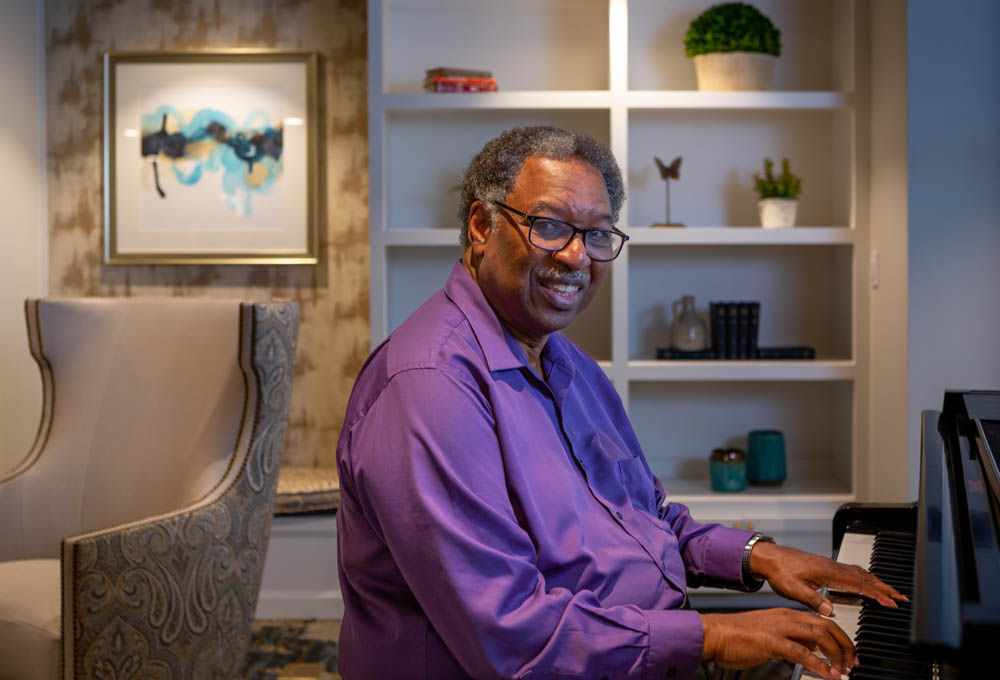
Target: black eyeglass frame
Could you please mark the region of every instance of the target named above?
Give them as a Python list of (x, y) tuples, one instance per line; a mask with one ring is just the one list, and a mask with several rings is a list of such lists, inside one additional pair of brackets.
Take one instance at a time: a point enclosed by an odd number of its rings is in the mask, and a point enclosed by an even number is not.
[[(582, 234), (585, 251), (590, 259), (603, 262), (609, 262), (616, 259), (629, 239), (628, 235), (613, 227), (609, 229), (584, 229), (563, 220), (543, 215), (531, 215), (511, 207), (499, 201), (491, 200), (490, 202), (526, 220), (529, 227), (529, 243), (536, 247), (549, 252), (558, 252), (566, 248), (572, 241), (578, 233)], [(552, 248), (536, 244), (532, 238), (534, 225), (537, 220), (543, 220), (547, 222), (552, 222), (564, 225), (572, 229), (572, 231), (564, 244), (558, 248)], [(608, 233), (620, 236), (622, 240), (611, 258), (594, 257), (587, 246), (588, 234), (592, 232)]]

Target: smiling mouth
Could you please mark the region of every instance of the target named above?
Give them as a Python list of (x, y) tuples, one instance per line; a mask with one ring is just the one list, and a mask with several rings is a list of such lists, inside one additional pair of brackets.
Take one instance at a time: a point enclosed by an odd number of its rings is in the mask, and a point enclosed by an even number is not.
[(581, 292), (584, 287), (584, 283), (573, 283), (561, 281), (541, 279), (539, 283), (541, 290), (550, 304), (557, 309), (566, 310), (572, 309), (577, 302)]

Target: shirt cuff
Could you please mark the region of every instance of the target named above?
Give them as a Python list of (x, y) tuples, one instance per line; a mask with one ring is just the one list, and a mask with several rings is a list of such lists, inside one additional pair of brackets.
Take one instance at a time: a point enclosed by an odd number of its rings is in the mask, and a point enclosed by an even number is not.
[(703, 649), (703, 630), (701, 617), (696, 611), (684, 610), (652, 611), (646, 611), (650, 627), (650, 644), (645, 677), (651, 680), (672, 679), (687, 680), (693, 677), (698, 669)]
[(721, 527), (710, 534), (708, 544), (706, 548), (706, 570), (711, 576), (712, 583), (722, 583), (736, 588), (749, 589), (757, 584), (744, 582), (742, 570), (742, 557), (745, 546), (755, 531)]

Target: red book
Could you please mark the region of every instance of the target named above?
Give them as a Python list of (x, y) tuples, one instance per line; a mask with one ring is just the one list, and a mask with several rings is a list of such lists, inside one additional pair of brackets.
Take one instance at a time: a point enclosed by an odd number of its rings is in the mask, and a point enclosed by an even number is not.
[(424, 81), (424, 92), (486, 92), (497, 91), (497, 86), (495, 78), (460, 77), (456, 76), (437, 76)]

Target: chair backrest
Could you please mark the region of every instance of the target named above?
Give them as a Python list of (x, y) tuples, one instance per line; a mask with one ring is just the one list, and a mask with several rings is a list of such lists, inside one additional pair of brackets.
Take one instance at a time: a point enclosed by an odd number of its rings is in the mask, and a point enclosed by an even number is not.
[(247, 380), (241, 367), (241, 345), (247, 344), (238, 302), (214, 300), (137, 299), (47, 299), (27, 301), (30, 348), (43, 373), (43, 415), (36, 445), (14, 475), (18, 476), (16, 508), (0, 507), (0, 512), (16, 512), (16, 524), (20, 524), (18, 557), (58, 557), (61, 538), (176, 510), (205, 497), (223, 479), (237, 450), (241, 429), (246, 418)]

